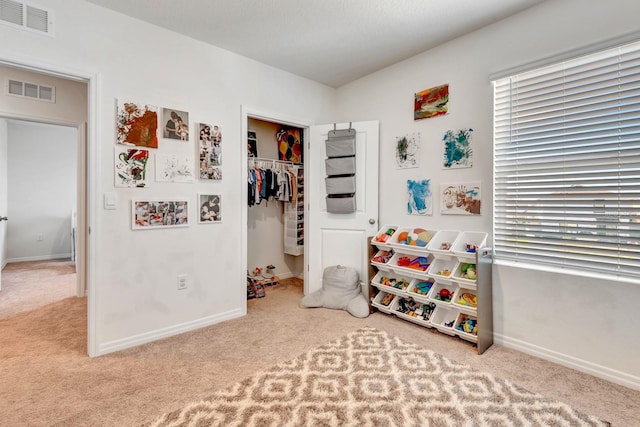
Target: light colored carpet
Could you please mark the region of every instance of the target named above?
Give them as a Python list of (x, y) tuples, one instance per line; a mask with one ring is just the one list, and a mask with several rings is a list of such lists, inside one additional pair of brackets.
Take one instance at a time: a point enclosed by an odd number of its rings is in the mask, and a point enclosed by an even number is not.
[(76, 295), (76, 275), (75, 264), (68, 260), (46, 260), (42, 261), (27, 261), (7, 264), (2, 271), (2, 288), (0, 292), (0, 318), (35, 309), (60, 300), (71, 297)]
[(295, 279), (286, 279), (278, 286), (266, 288), (266, 297), (248, 301), (247, 316), (134, 348), (95, 358), (86, 357), (87, 311), (85, 298), (68, 298), (39, 308), (0, 319), (0, 426), (58, 427), (95, 426), (139, 426), (153, 421), (160, 415), (181, 409), (191, 402), (201, 400), (250, 376), (330, 342), (362, 327), (371, 327), (396, 337), (407, 343), (430, 349), (447, 358), (514, 383), (528, 390), (565, 403), (577, 410), (611, 422), (614, 426), (637, 427), (640, 416), (640, 392), (624, 387), (512, 350), (493, 345), (480, 357), (470, 343), (432, 331), (393, 316), (376, 313), (365, 319), (358, 319), (341, 310), (301, 308), (302, 282)]
[(313, 349), (294, 359), (277, 365), (237, 383), (205, 400), (194, 402), (153, 422), (152, 427), (216, 426), (220, 427), (353, 426), (378, 426), (382, 427), (427, 426), (611, 426), (606, 422), (574, 410), (565, 404), (527, 391), (507, 381), (450, 360), (430, 350), (404, 342), (381, 331), (371, 328), (362, 328), (326, 345)]

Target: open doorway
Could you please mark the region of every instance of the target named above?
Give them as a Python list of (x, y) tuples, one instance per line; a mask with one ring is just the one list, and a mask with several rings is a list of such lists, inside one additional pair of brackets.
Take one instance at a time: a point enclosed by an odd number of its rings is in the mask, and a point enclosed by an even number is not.
[[(87, 145), (86, 124), (88, 120), (88, 81), (81, 78), (64, 78), (58, 72), (36, 71), (34, 67), (0, 62), (0, 77), (4, 89), (0, 95), (0, 160), (2, 173), (0, 195), (0, 215), (9, 218), (0, 225), (0, 266), (3, 270), (0, 274), (0, 316), (30, 310), (66, 297), (86, 295), (87, 249)], [(1, 283), (2, 276), (10, 276), (10, 282)]]
[[(304, 233), (306, 205), (304, 195), (305, 164), (304, 149), (308, 125), (295, 121), (249, 112), (243, 109), (245, 125), (243, 140), (247, 142), (246, 171), (247, 182), (243, 186), (243, 192), (246, 196), (243, 210), (246, 223), (243, 255), (248, 285), (262, 282), (266, 286), (257, 293), (268, 297), (270, 287), (284, 283), (288, 286), (298, 286), (300, 298), (304, 292), (304, 281), (306, 273), (305, 244)], [(261, 172), (271, 182), (281, 180), (270, 198), (264, 189), (262, 195), (256, 192), (258, 185), (249, 178)], [(247, 299), (253, 299), (251, 286), (247, 286)], [(281, 187), (285, 181), (288, 189), (283, 195)]]
[(6, 156), (7, 166), (3, 173), (6, 177), (6, 220), (4, 233), (5, 251), (0, 292), (0, 318), (24, 311), (28, 311), (77, 294), (77, 278), (75, 261), (77, 209), (78, 129), (74, 127), (12, 119), (3, 119), (6, 123)]

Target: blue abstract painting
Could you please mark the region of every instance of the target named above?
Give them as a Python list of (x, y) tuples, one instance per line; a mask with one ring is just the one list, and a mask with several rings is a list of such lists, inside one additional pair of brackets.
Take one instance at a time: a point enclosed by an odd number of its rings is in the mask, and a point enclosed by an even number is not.
[(469, 128), (456, 131), (448, 130), (443, 137), (443, 153), (443, 168), (463, 168), (472, 167), (473, 159), (473, 153), (471, 145), (471, 137), (473, 130)]
[(430, 186), (430, 179), (425, 179), (419, 181), (407, 180), (408, 197), (407, 212), (410, 215), (433, 215), (432, 196), (432, 192)]

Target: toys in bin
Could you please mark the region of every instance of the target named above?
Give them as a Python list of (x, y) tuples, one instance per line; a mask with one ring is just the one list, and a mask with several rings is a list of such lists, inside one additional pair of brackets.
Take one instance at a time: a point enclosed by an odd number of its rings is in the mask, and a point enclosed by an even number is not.
[(446, 288), (442, 288), (434, 297), (434, 299), (444, 302), (448, 303), (451, 302), (452, 296), (453, 296), (452, 292), (448, 289)]
[(476, 265), (474, 264), (466, 263), (462, 263), (460, 270), (462, 279), (463, 278), (471, 280), (477, 280)]
[(456, 302), (457, 304), (473, 308), (477, 308), (477, 296), (471, 293), (465, 292), (461, 294)]
[(413, 291), (415, 293), (419, 295), (426, 295), (430, 290), (433, 284), (432, 282), (419, 282), (414, 286)]
[(380, 251), (377, 255), (372, 258), (372, 262), (380, 263), (382, 264), (386, 264), (393, 255), (393, 251), (386, 251), (382, 250), (384, 251)]
[(430, 232), (424, 229), (420, 228), (415, 228), (411, 231), (404, 231), (399, 233), (397, 240), (399, 244), (405, 244), (411, 246), (426, 247), (432, 237)]
[(405, 290), (409, 285), (409, 281), (406, 280), (408, 279), (402, 278), (399, 279), (387, 277), (382, 277), (381, 280), (381, 284), (387, 286), (388, 286), (402, 290)]
[(376, 236), (375, 241), (378, 242), (382, 243), (386, 243), (389, 239), (394, 233), (396, 229), (390, 228), (385, 231), (385, 232), (380, 234)]
[(477, 335), (478, 331), (478, 329), (477, 320), (471, 318), (467, 318), (463, 320), (459, 323), (459, 324), (455, 326), (455, 329), (460, 330), (459, 331), (475, 335)]
[(417, 257), (412, 259), (407, 256), (403, 256), (398, 258), (397, 265), (403, 267), (410, 268), (422, 271), (426, 271), (429, 266), (429, 261), (427, 257)]
[(414, 317), (421, 317), (425, 321), (429, 320), (436, 306), (436, 303), (429, 303), (427, 304), (419, 303), (411, 299), (400, 298), (398, 302), (398, 307), (397, 311), (408, 315)]

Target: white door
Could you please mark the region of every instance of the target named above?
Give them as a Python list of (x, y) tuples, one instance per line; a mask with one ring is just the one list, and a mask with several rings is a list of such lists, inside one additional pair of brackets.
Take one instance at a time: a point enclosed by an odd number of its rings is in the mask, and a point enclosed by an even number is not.
[[(7, 187), (7, 161), (7, 131), (6, 120), (0, 118), (0, 201), (0, 270), (1, 270), (4, 265), (4, 261), (6, 246), (6, 231), (7, 223), (5, 219), (7, 215), (7, 196), (8, 192)], [(2, 289), (1, 280), (2, 275), (0, 271), (0, 291)]]
[(350, 125), (356, 132), (356, 189), (355, 193), (356, 203), (356, 212), (347, 214), (328, 213), (326, 208), (325, 167), (326, 152), (325, 144), (329, 131), (335, 130), (333, 124), (310, 127), (309, 144), (307, 148), (307, 158), (305, 178), (305, 200), (308, 210), (306, 229), (306, 257), (308, 268), (305, 277), (305, 295), (314, 292), (322, 288), (322, 275), (325, 267), (333, 265), (342, 265), (356, 268), (359, 272), (361, 281), (367, 283), (369, 266), (367, 237), (375, 234), (378, 229), (378, 177), (379, 155), (379, 121), (360, 122), (336, 124), (336, 129), (348, 129)]

